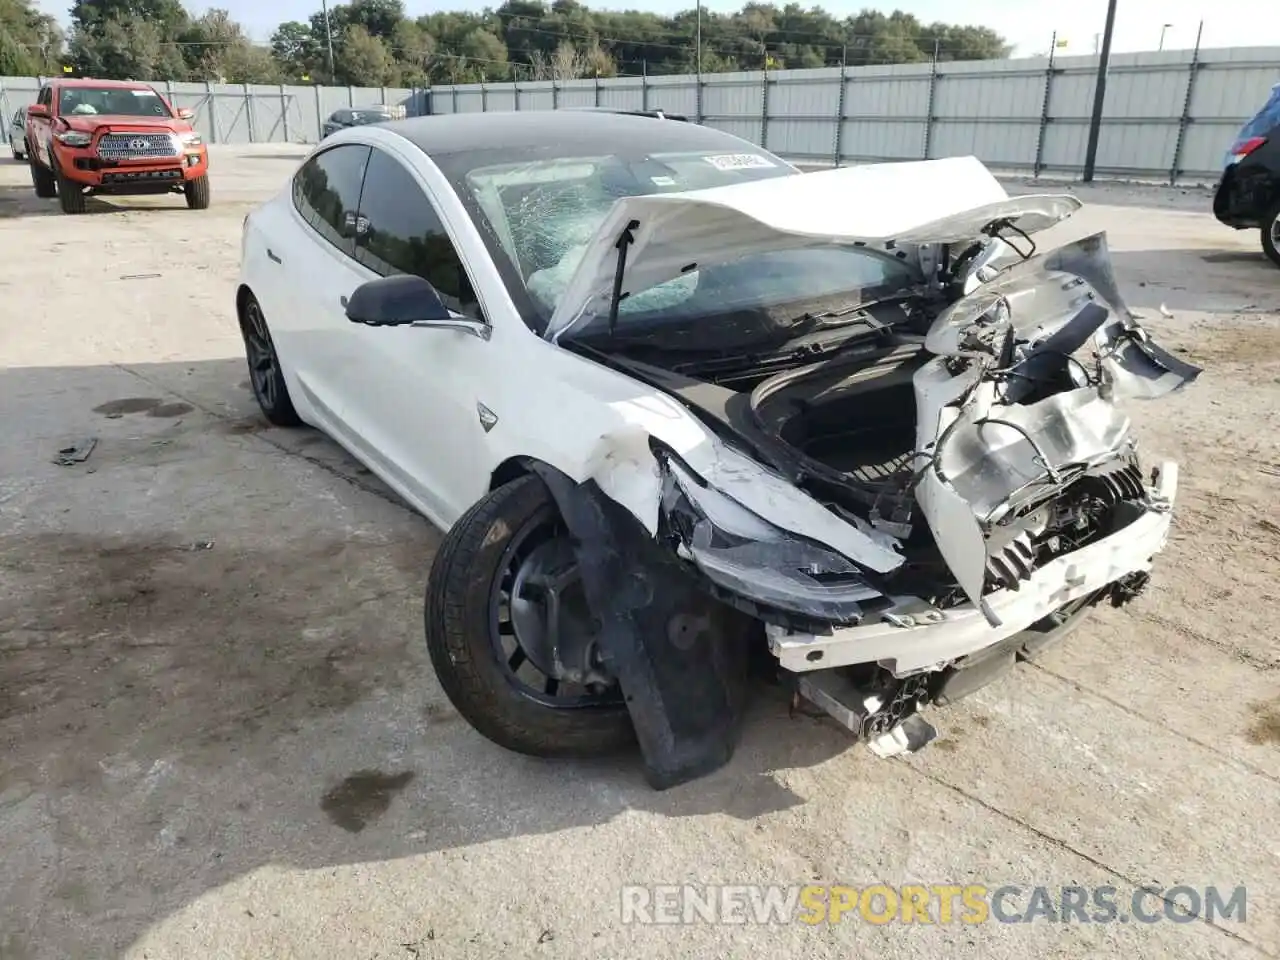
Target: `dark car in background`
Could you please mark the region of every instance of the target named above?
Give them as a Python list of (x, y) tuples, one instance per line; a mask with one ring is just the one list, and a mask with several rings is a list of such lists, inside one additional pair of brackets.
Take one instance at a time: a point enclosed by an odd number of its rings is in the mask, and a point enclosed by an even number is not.
[(404, 118), (403, 109), (385, 105), (376, 105), (367, 107), (351, 108), (344, 108), (334, 111), (323, 124), (322, 137), (327, 137), (339, 130), (351, 127), (377, 123)]
[(1280, 268), (1280, 83), (1272, 88), (1269, 99), (1255, 117), (1241, 128), (1225, 159), (1224, 170), (1215, 195), (1213, 212), (1220, 222), (1237, 229), (1259, 229), (1263, 251)]

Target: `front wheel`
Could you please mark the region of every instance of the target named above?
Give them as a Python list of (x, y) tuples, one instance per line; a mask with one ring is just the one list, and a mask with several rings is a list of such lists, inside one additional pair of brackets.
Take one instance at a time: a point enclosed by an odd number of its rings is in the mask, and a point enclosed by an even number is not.
[(201, 210), (209, 208), (211, 199), (208, 174), (188, 181), (184, 185), (184, 193), (189, 209)]
[(1266, 255), (1276, 266), (1280, 268), (1280, 202), (1278, 202), (1270, 209), (1261, 229), (1261, 239), (1262, 247)]
[(82, 185), (66, 177), (59, 173), (56, 178), (57, 188), (57, 193), (62, 211), (67, 214), (74, 215), (84, 214), (87, 210), (87, 196)]
[(457, 710), (482, 735), (501, 746), (520, 753), (547, 758), (594, 757), (616, 753), (633, 745), (636, 737), (617, 683), (604, 671), (596, 641), (600, 630), (586, 603), (571, 542), (543, 481), (529, 475), (495, 490), (476, 503), (450, 529), (439, 548), (428, 579), (424, 616), (428, 653), (444, 691)]

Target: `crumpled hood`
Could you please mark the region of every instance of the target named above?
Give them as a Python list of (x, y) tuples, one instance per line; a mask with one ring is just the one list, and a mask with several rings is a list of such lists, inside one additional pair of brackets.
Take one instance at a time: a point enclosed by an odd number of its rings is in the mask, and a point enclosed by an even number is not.
[(151, 132), (166, 132), (183, 133), (192, 131), (190, 123), (174, 118), (100, 114), (68, 114), (59, 118), (70, 130), (93, 134), (101, 130), (131, 130)]
[(700, 190), (619, 199), (594, 235), (560, 297), (544, 335), (553, 340), (606, 309), (610, 301), (617, 271), (620, 237), (629, 234), (622, 293), (638, 293), (701, 266), (727, 262), (752, 254), (835, 242), (879, 247), (959, 242), (976, 237), (993, 221), (1008, 220), (1028, 234), (1050, 227), (1074, 213), (1082, 204), (1069, 195), (1033, 195), (1011, 198), (987, 168), (974, 157), (847, 167)]

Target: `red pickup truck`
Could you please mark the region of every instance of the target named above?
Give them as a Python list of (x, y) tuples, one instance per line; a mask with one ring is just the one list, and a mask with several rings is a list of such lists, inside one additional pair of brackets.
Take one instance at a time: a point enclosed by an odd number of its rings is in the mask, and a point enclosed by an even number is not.
[(146, 83), (83, 79), (55, 80), (41, 89), (36, 103), (27, 109), (27, 137), (31, 175), (37, 196), (58, 197), (64, 213), (84, 213), (89, 194), (125, 194), (184, 193), (189, 208), (206, 209), (210, 202), (208, 150), (190, 122), (194, 114), (189, 109), (176, 110), (155, 89)]

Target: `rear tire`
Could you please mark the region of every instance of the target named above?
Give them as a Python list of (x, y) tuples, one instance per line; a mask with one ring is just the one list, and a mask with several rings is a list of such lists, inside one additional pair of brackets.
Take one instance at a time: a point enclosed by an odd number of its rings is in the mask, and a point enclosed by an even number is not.
[(1263, 251), (1276, 266), (1280, 268), (1280, 202), (1276, 202), (1269, 210), (1260, 231)]
[(21, 148), (13, 148), (12, 152), (15, 160), (20, 161), (24, 161), (28, 155), (28, 151), (25, 139), (24, 139)]
[(303, 425), (291, 401), (288, 389), (264, 314), (255, 298), (247, 292), (239, 308), (239, 321), (246, 348), (251, 388), (262, 412), (268, 421), (274, 425), (284, 427), (295, 427)]
[(46, 199), (55, 197), (57, 193), (57, 185), (53, 173), (39, 163), (34, 154), (28, 153), (27, 157), (30, 169), (33, 184), (37, 197)]
[(198, 210), (204, 210), (210, 206), (211, 198), (209, 179), (207, 174), (198, 178), (187, 181), (184, 185), (184, 192), (189, 209)]
[(449, 530), (437, 552), (429, 574), (424, 611), (424, 627), (429, 656), (448, 699), (471, 726), (492, 742), (517, 753), (546, 758), (588, 758), (615, 754), (635, 745), (635, 731), (622, 699), (557, 706), (540, 700), (513, 678), (511, 663), (499, 661), (501, 647), (494, 640), (497, 616), (492, 605), (514, 554), (529, 538), (529, 531), (560, 523), (556, 506), (542, 480), (528, 475), (496, 489), (472, 506)]

